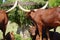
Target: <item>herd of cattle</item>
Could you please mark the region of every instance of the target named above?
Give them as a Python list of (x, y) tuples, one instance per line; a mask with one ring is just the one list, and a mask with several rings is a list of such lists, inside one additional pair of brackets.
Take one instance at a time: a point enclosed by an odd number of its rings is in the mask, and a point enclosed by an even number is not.
[[(35, 35), (37, 36), (31, 40), (39, 40), (37, 39), (42, 40), (43, 40), (43, 35), (42, 37), (43, 33), (43, 29), (45, 31), (47, 32), (45, 32), (47, 36), (47, 40), (51, 40), (49, 34), (49, 30), (53, 28), (54, 28), (54, 33), (56, 30), (57, 26), (60, 26), (60, 7), (57, 7), (45, 9), (48, 4), (48, 1), (45, 6), (39, 9), (27, 10), (22, 7), (17, 0), (16, 1), (13, 7), (7, 11), (3, 10), (0, 10), (0, 29), (3, 33), (3, 39), (5, 40), (6, 37), (6, 40), (7, 40), (6, 36), (5, 38), (6, 26), (8, 22), (8, 17), (7, 13), (13, 9), (18, 5), (21, 10), (25, 12), (26, 12), (28, 18), (29, 18), (33, 21), (34, 27), (30, 26), (30, 30), (29, 31), (31, 35)], [(14, 39), (11, 35), (12, 39), (10, 40), (14, 40)], [(31, 36), (33, 37), (35, 36)], [(11, 34), (12, 34), (12, 33), (11, 32)], [(37, 38), (38, 37), (40, 38)]]

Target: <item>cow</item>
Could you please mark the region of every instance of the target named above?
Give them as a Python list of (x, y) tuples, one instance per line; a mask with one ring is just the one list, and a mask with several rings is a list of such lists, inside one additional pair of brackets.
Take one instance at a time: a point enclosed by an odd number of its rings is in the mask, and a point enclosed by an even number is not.
[[(32, 18), (30, 14), (34, 15), (33, 14), (32, 12), (34, 12), (38, 10), (38, 9), (31, 10), (27, 10), (23, 8), (22, 7), (19, 3), (18, 1), (18, 5), (20, 9), (26, 12), (27, 12), (27, 16), (31, 17), (30, 20), (31, 18), (34, 22), (34, 19), (32, 19), (33, 15)], [(40, 7), (41, 10), (46, 8), (48, 4), (48, 0), (45, 5), (41, 8)], [(35, 21), (34, 23), (36, 23)]]
[(27, 12), (28, 15), (31, 20), (32, 18), (32, 22), (33, 20), (36, 24), (39, 32), (40, 38), (40, 40), (42, 40), (42, 29), (45, 28), (46, 29), (46, 33), (48, 37), (48, 40), (50, 40), (49, 33), (49, 29), (56, 28), (58, 27), (56, 26), (60, 26), (60, 7), (57, 7), (45, 9), (39, 9), (27, 10), (23, 8), (20, 4), (18, 4), (19, 8), (24, 11)]
[(15, 40), (14, 33), (12, 32), (8, 32), (5, 37), (6, 40)]
[(8, 21), (8, 17), (7, 13), (12, 10), (17, 6), (17, 1), (16, 1), (13, 7), (6, 11), (4, 10), (0, 10), (0, 29), (3, 33), (3, 39), (5, 40), (5, 36), (6, 28)]

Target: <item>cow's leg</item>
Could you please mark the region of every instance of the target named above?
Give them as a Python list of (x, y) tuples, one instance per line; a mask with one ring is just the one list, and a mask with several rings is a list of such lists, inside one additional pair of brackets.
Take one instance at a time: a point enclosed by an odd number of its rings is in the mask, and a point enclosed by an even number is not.
[(5, 36), (6, 28), (5, 25), (2, 31), (3, 33), (3, 40), (5, 40)]
[(56, 28), (55, 26), (53, 36), (53, 40), (55, 39), (54, 34), (55, 36)]
[(42, 40), (42, 25), (38, 24), (38, 29), (40, 37), (40, 40)]
[(54, 32), (56, 32), (56, 26), (54, 29)]
[(48, 40), (50, 40), (49, 31), (47, 27), (46, 31), (46, 35), (47, 33)]
[(36, 40), (39, 40), (39, 35), (37, 33), (36, 38)]

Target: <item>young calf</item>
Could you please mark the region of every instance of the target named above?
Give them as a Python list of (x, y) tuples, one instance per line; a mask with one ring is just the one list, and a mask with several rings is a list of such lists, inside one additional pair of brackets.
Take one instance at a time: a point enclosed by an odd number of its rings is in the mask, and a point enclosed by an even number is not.
[(8, 32), (5, 37), (6, 37), (6, 40), (15, 40), (13, 32)]
[(30, 26), (29, 31), (30, 35), (32, 39), (33, 40), (37, 40), (36, 37), (38, 34), (38, 32), (35, 26)]

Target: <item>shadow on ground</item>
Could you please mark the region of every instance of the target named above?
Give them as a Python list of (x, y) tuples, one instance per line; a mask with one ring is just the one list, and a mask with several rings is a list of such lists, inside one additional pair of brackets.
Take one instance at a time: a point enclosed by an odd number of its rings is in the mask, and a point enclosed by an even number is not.
[[(60, 33), (56, 32), (49, 31), (51, 32), (49, 32), (50, 36), (50, 40), (60, 40)], [(32, 37), (32, 40), (38, 40), (39, 40), (39, 36), (36, 37), (36, 35)], [(43, 35), (43, 40), (47, 40), (47, 36), (44, 32)], [(35, 38), (36, 38), (37, 39), (35, 39)]]
[(51, 32), (50, 30), (50, 39), (53, 40), (60, 40), (60, 33), (56, 32)]
[[(50, 38), (52, 40), (60, 40), (60, 33), (56, 32), (49, 31), (51, 32), (49, 32)], [(47, 38), (46, 34), (43, 38)], [(44, 35), (44, 34), (43, 33), (43, 35)]]

